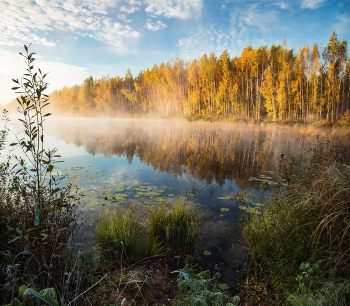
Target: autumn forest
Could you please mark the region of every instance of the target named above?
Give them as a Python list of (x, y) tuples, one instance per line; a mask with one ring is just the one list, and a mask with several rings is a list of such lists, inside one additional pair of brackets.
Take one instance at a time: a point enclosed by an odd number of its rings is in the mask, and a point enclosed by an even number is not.
[(178, 58), (143, 70), (135, 78), (128, 69), (124, 77), (104, 77), (100, 79), (86, 78), (82, 84), (54, 91), (50, 96), (55, 113), (69, 113), (85, 116), (92, 116), (99, 114), (114, 116), (127, 116), (131, 114), (160, 114), (168, 116), (205, 117), (218, 118), (257, 119), (312, 121), (324, 120), (331, 121), (350, 120), (350, 60), (348, 53), (347, 41), (338, 39), (334, 31), (329, 40), (327, 46), (317, 45), (300, 47), (296, 52), (288, 48), (285, 39), (281, 45), (262, 46), (254, 50), (250, 45), (243, 50), (240, 57), (231, 58), (226, 50), (219, 57), (213, 53), (185, 62)]

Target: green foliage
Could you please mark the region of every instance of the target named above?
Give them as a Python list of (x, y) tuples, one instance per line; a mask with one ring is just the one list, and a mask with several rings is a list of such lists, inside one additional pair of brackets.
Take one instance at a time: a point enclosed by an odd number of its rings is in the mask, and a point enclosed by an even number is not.
[[(62, 188), (59, 186), (60, 176), (54, 174), (54, 165), (57, 161), (57, 149), (47, 149), (44, 145), (44, 119), (52, 114), (44, 112), (44, 108), (49, 105), (48, 98), (44, 93), (48, 85), (45, 80), (47, 74), (42, 74), (41, 70), (34, 71), (34, 53), (29, 53), (29, 47), (24, 46), (25, 52), (19, 54), (24, 57), (27, 69), (21, 80), (13, 79), (16, 86), (11, 88), (22, 95), (17, 99), (18, 111), (21, 115), (20, 121), (23, 127), (24, 137), (20, 139), (15, 133), (16, 141), (9, 146), (19, 146), (22, 152), (20, 157), (10, 153), (7, 162), (0, 165), (1, 176), (0, 181), (0, 229), (6, 228), (2, 241), (7, 240), (4, 246), (5, 254), (14, 254), (11, 263), (6, 262), (6, 281), (5, 288), (10, 287), (13, 293), (24, 282), (33, 283), (34, 278), (39, 289), (43, 290), (52, 286), (58, 286), (63, 272), (62, 257), (67, 251), (66, 245), (77, 224), (76, 204), (72, 201), (72, 197), (69, 185)], [(0, 135), (0, 149), (1, 149), (8, 133), (12, 133), (6, 126)], [(4, 122), (8, 121), (7, 112), (4, 111)]]
[(186, 265), (183, 269), (177, 270), (171, 273), (178, 273), (177, 281), (182, 293), (179, 300), (185, 304), (183, 305), (206, 305), (219, 306), (224, 305), (228, 306), (238, 305), (240, 300), (238, 296), (232, 298), (225, 294), (220, 291), (219, 288), (220, 286), (217, 281), (219, 275), (217, 274), (211, 279), (209, 271), (203, 271), (199, 273), (193, 273), (191, 268)]
[(103, 252), (103, 255), (115, 259), (119, 258), (119, 254), (123, 254), (126, 259), (139, 259), (146, 255), (147, 246), (144, 238), (145, 232), (145, 225), (141, 215), (134, 205), (130, 207), (117, 209), (113, 212), (105, 211), (96, 218), (96, 240)]
[(183, 249), (188, 250), (194, 248), (196, 239), (199, 233), (198, 229), (201, 222), (202, 215), (194, 206), (180, 199), (169, 207), (165, 202), (160, 204), (154, 204), (149, 213), (149, 235), (151, 241), (158, 241), (168, 245), (171, 249)]
[(340, 283), (326, 282), (316, 291), (305, 293), (299, 293), (291, 294), (287, 297), (292, 306), (312, 306), (316, 305), (325, 306), (346, 306), (350, 304), (350, 287), (348, 282)]
[[(264, 282), (273, 284), (275, 288), (293, 290), (299, 286), (305, 294), (319, 285), (319, 281), (315, 281), (316, 276), (325, 275), (334, 267), (339, 275), (349, 276), (350, 259), (348, 252), (348, 248), (350, 241), (349, 214), (350, 208), (350, 168), (346, 163), (343, 155), (330, 148), (329, 143), (320, 140), (316, 146), (298, 160), (295, 156), (288, 161), (281, 155), (280, 163), (275, 172), (276, 182), (271, 192), (269, 201), (262, 206), (262, 214), (242, 215), (241, 222), (245, 242), (249, 247), (249, 260), (247, 281), (251, 283), (248, 289), (260, 279), (265, 279)], [(299, 267), (303, 273), (295, 275)]]
[(169, 205), (164, 202), (161, 203), (155, 202), (149, 210), (145, 212), (145, 208), (140, 205), (132, 205), (127, 207), (116, 209), (114, 212), (106, 211), (98, 216), (96, 220), (96, 240), (105, 257), (117, 260), (122, 252), (126, 260), (136, 260), (142, 258), (147, 255), (152, 256), (160, 253), (166, 247), (173, 249), (183, 249), (188, 250), (192, 249), (199, 232), (198, 230), (201, 220), (201, 213), (192, 205), (179, 199), (175, 204)]

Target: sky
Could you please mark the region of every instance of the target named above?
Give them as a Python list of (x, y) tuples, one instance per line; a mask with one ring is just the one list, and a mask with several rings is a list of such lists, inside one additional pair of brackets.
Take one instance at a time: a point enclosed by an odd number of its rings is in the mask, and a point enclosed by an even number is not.
[(174, 59), (178, 56), (186, 61), (212, 51), (218, 56), (224, 51), (228, 51), (231, 57), (240, 56), (243, 49), (249, 45), (256, 49), (262, 45), (281, 44), (286, 37), (287, 47), (297, 50), (299, 46), (312, 45), (316, 42), (325, 46), (334, 30), (340, 39), (350, 40), (350, 1), (312, 0), (273, 1), (227, 0), (218, 1), (204, 0), (69, 0), (0, 0), (0, 104), (8, 103), (17, 96), (10, 88), (14, 86), (12, 79), (20, 79), (26, 68), (22, 58), (18, 53), (24, 51), (23, 46), (32, 43), (30, 51), (36, 53), (35, 67), (49, 73), (47, 79), (49, 85), (47, 93), (65, 86), (80, 85), (86, 77), (92, 74), (93, 78), (124, 76), (128, 67), (135, 77), (140, 71), (160, 63)]

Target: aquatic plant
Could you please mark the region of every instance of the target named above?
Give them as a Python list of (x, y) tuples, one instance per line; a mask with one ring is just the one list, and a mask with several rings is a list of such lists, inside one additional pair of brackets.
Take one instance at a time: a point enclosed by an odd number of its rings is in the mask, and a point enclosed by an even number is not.
[(146, 228), (144, 217), (136, 207), (137, 206), (133, 205), (126, 208), (119, 208), (113, 211), (105, 211), (96, 217), (96, 232), (95, 236), (98, 244), (101, 249), (104, 256), (114, 259), (118, 258), (121, 253), (123, 252), (125, 259), (136, 260), (141, 258), (147, 255), (147, 249), (146, 240), (144, 239)]
[(168, 206), (165, 202), (161, 203), (156, 203), (151, 209), (149, 215), (149, 234), (151, 241), (159, 241), (174, 249), (183, 249), (188, 250), (194, 248), (196, 239), (199, 233), (199, 226), (202, 220), (202, 213), (192, 204), (188, 203), (182, 199), (178, 199), (174, 204)]

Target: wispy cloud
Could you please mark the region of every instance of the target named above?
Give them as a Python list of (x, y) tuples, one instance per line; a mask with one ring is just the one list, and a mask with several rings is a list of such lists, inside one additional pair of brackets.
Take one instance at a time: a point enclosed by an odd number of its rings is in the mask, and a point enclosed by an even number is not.
[[(138, 10), (139, 1), (132, 1), (135, 6), (128, 7), (124, 6), (118, 7), (118, 0), (71, 0), (63, 1), (55, 0), (51, 1), (45, 0), (36, 0), (35, 2), (30, 0), (9, 0), (0, 2), (1, 19), (0, 26), (0, 45), (20, 45), (29, 41), (47, 46), (55, 46), (59, 41), (54, 39), (58, 32), (66, 32), (66, 36), (70, 31), (78, 35), (87, 36), (87, 35), (114, 45), (120, 45), (123, 37), (128, 38), (136, 38), (140, 36), (138, 31), (133, 30), (128, 26), (123, 26), (114, 20), (115, 16), (122, 16), (121, 20), (128, 20), (117, 12), (131, 13)], [(112, 42), (115, 38), (116, 43)]]
[(186, 19), (193, 18), (197, 17), (201, 10), (202, 6), (202, 0), (146, 0), (147, 7), (146, 12), (160, 16), (164, 16), (169, 18), (176, 17), (174, 18)]
[(273, 10), (264, 10), (263, 12), (258, 4), (253, 4), (243, 9), (235, 10), (231, 15), (231, 22), (234, 26), (238, 26), (242, 28), (249, 27), (258, 27), (261, 32), (265, 33), (270, 31), (270, 27), (275, 24), (278, 18), (278, 13)]
[(317, 9), (318, 8), (322, 5), (325, 0), (303, 0), (301, 4), (301, 8)]
[(281, 8), (282, 9), (287, 9), (289, 8), (289, 4), (285, 2), (274, 2), (273, 4)]
[(146, 29), (153, 31), (155, 31), (166, 28), (167, 26), (168, 25), (159, 20), (153, 23), (151, 23), (153, 22), (149, 19), (148, 18), (145, 26)]
[(215, 24), (209, 28), (200, 28), (198, 33), (190, 37), (185, 37), (179, 40), (177, 45), (182, 51), (182, 55), (186, 58), (194, 57), (198, 57), (205, 53), (212, 51), (216, 54), (220, 54), (232, 44), (234, 40), (228, 33), (224, 33), (222, 30), (218, 29), (217, 30)]
[[(183, 57), (197, 57), (203, 54), (212, 51), (216, 54), (220, 54), (227, 49), (231, 55), (239, 55), (243, 48), (251, 44), (251, 33), (260, 33), (262, 36), (270, 33), (275, 30), (275, 28), (278, 23), (278, 15), (276, 11), (270, 9), (268, 10), (262, 10), (258, 4), (254, 4), (243, 7), (245, 8), (236, 8), (231, 14), (231, 18), (229, 23), (217, 25), (215, 24), (207, 28), (201, 27), (197, 34), (179, 39), (177, 45), (181, 50)], [(254, 40), (257, 43), (264, 44), (261, 37)]]
[(346, 13), (338, 15), (336, 15), (336, 20), (337, 18), (338, 22), (334, 23), (333, 28), (337, 33), (349, 33), (350, 31), (350, 14)]
[(130, 14), (140, 10), (139, 7), (133, 6), (132, 6), (129, 8), (125, 7), (127, 6), (122, 6), (120, 9), (120, 11)]

